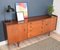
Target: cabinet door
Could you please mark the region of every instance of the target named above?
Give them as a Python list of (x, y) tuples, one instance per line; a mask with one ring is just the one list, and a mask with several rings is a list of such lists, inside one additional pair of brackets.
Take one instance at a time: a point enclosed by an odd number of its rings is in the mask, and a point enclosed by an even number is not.
[(18, 25), (19, 29), (18, 28), (19, 32), (19, 36), (18, 34), (19, 38), (19, 41), (21, 41), (25, 39), (27, 39), (27, 30), (26, 26), (28, 25), (21, 23), (23, 24), (20, 24)]
[(50, 18), (46, 18), (48, 19), (43, 19), (43, 33), (45, 33), (49, 32), (49, 29), (50, 25), (49, 27), (50, 22)]
[(50, 25), (48, 26), (50, 26), (49, 30), (52, 31), (56, 29), (57, 19), (57, 17), (54, 17), (50, 18)]
[(42, 21), (31, 21), (33, 22), (29, 22), (28, 25), (28, 36), (29, 38), (42, 34), (43, 30), (42, 29)]
[(13, 25), (6, 25), (7, 30), (8, 42), (10, 44), (15, 43), (19, 40), (17, 36), (17, 32), (18, 28), (17, 25), (11, 24)]
[(25, 25), (26, 26), (24, 23), (20, 23), (22, 24), (18, 24), (6, 25), (7, 29), (8, 42), (10, 44), (11, 44), (22, 41), (22, 40), (27, 39), (27, 33)]

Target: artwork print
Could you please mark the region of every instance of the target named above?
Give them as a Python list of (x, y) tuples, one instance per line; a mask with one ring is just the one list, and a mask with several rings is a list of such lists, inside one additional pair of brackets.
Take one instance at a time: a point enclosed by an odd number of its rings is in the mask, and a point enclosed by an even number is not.
[(28, 18), (28, 12), (27, 7), (27, 3), (16, 3), (16, 12), (18, 13), (19, 12), (23, 12), (24, 14), (24, 18)]

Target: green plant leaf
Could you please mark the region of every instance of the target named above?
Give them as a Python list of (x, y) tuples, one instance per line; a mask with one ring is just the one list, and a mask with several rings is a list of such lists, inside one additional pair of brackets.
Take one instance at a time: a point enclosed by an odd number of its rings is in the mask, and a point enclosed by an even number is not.
[(49, 5), (48, 8), (48, 14), (52, 15), (52, 12), (54, 12), (53, 5)]

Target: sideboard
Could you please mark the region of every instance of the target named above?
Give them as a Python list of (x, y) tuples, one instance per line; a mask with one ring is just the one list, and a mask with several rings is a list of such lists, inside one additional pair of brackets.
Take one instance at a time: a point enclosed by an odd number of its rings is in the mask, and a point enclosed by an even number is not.
[(24, 40), (30, 38), (40, 35), (48, 33), (49, 36), (50, 34), (50, 32), (56, 29), (57, 20), (57, 16), (52, 16), (52, 17), (45, 15), (43, 16), (39, 16), (29, 17), (28, 19), (24, 19), (26, 20), (22, 23), (18, 23), (17, 21), (7, 22), (4, 23), (6, 32), (7, 32), (8, 44), (12, 44), (17, 43), (19, 44), (19, 42)]

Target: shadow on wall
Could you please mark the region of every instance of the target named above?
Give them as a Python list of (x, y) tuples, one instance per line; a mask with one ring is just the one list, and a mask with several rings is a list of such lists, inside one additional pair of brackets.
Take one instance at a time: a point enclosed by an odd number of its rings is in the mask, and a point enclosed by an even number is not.
[(0, 41), (3, 41), (5, 37), (4, 36), (3, 25), (2, 21), (1, 23), (0, 21)]

